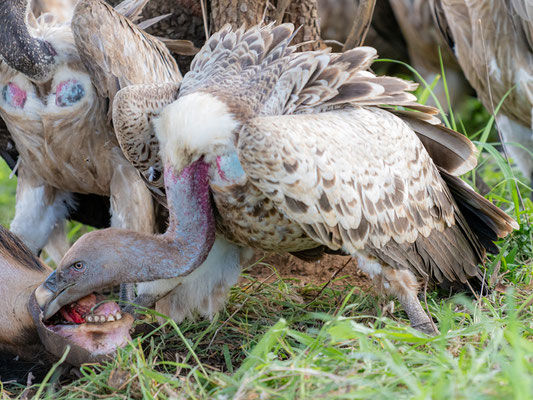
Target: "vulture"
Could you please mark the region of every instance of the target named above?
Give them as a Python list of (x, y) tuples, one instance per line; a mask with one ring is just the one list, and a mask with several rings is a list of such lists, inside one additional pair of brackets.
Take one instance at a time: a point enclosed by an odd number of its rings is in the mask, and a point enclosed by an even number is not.
[[(0, 3), (0, 17), (4, 22), (0, 27), (0, 118), (5, 125), (2, 135), (2, 156), (19, 156), (16, 212), (11, 228), (35, 254), (39, 253), (55, 229), (62, 226), (66, 216), (77, 208), (78, 194), (110, 197), (111, 226), (131, 229), (149, 234), (154, 232), (154, 213), (151, 194), (140, 175), (124, 156), (116, 139), (110, 117), (110, 108), (115, 92), (127, 84), (146, 82), (173, 82), (182, 79), (176, 63), (162, 42), (146, 34), (125, 18), (121, 27), (106, 26), (107, 40), (128, 48), (135, 58), (127, 60), (118, 52), (111, 55), (129, 66), (131, 81), (125, 81), (115, 77), (108, 80), (91, 80), (91, 71), (84, 66), (84, 44), (76, 39), (77, 26), (86, 19), (93, 19), (93, 29), (98, 29), (99, 15), (93, 15), (81, 6), (72, 11), (72, 21), (63, 21), (48, 12), (34, 19), (26, 0), (14, 0)], [(146, 1), (127, 1), (118, 9), (131, 18), (135, 18)], [(139, 40), (128, 40), (134, 35)], [(66, 241), (62, 253), (68, 248)]]
[(526, 178), (533, 184), (533, 127), (532, 123), (533, 107), (533, 2), (529, 0), (481, 0), (477, 1), (457, 0), (432, 0), (433, 11), (443, 34), (447, 39), (454, 52), (463, 71), (484, 106), (489, 112), (494, 113), (501, 101), (501, 107), (496, 115), (497, 126), (510, 154)]
[[(365, 44), (376, 48), (382, 58), (386, 58), (408, 62), (419, 72), (427, 83), (431, 84), (437, 76), (442, 74), (439, 53), (440, 47), (450, 99), (450, 104), (458, 104), (467, 92), (471, 90), (462, 71), (433, 18), (432, 9), (428, 0), (378, 0), (375, 5), (374, 16)], [(361, 0), (320, 0), (319, 7), (324, 38), (344, 42), (356, 17), (357, 6)], [(444, 111), (448, 112), (448, 102), (443, 84), (439, 83), (433, 90), (436, 97)], [(430, 97), (427, 104), (436, 104), (434, 99)]]
[[(456, 177), (476, 166), (475, 146), (465, 137), (436, 124), (435, 109), (418, 104), (411, 92), (417, 85), (398, 78), (376, 76), (369, 70), (377, 51), (365, 46), (335, 55), (327, 50), (296, 53), (290, 43), (295, 31), (292, 24), (269, 25), (233, 30), (229, 25), (212, 35), (195, 58), (174, 97), (151, 123), (159, 143), (169, 214), (169, 228), (163, 235), (148, 235), (136, 231), (114, 228), (87, 233), (70, 248), (56, 269), (36, 291), (36, 298), (46, 321), (70, 303), (113, 282), (144, 282), (173, 278), (178, 283), (199, 275), (198, 287), (211, 285), (216, 302), (228, 281), (224, 268), (229, 259), (212, 250), (213, 243), (221, 238), (235, 249), (253, 248), (281, 253), (318, 256), (326, 251), (352, 255), (380, 290), (397, 296), (415, 329), (435, 334), (434, 325), (417, 298), (417, 277), (456, 288), (481, 287), (484, 278), (479, 266), (487, 251), (498, 251), (493, 242), (519, 227), (515, 221)], [(131, 125), (119, 122), (137, 112), (139, 118), (151, 114), (152, 99), (156, 92), (166, 93), (160, 84), (126, 87), (117, 94), (112, 111), (119, 143), (135, 140)], [(137, 303), (148, 306), (165, 292), (151, 298), (136, 298)], [(141, 129), (136, 139), (149, 146)]]

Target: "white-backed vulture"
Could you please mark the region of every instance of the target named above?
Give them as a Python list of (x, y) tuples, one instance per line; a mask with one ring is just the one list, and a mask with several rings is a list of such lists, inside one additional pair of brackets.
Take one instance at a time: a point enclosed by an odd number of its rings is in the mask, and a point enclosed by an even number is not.
[[(292, 24), (233, 30), (229, 25), (213, 35), (196, 56), (179, 89), (178, 99), (165, 107), (154, 123), (164, 167), (164, 177), (170, 216), (169, 227), (165, 235), (153, 236), (126, 230), (110, 229), (87, 233), (67, 253), (54, 273), (38, 291), (38, 301), (48, 319), (64, 305), (102, 287), (116, 276), (125, 282), (142, 282), (168, 278), (185, 279), (195, 274), (204, 274), (208, 280), (222, 268), (201, 271), (217, 236), (237, 245), (283, 253), (328, 250), (351, 254), (381, 289), (398, 297), (414, 327), (427, 333), (436, 331), (417, 299), (417, 276), (453, 286), (480, 286), (483, 278), (478, 265), (484, 259), (485, 249), (496, 250), (493, 241), (518, 227), (515, 221), (478, 194), (455, 176), (474, 168), (476, 161), (475, 148), (467, 138), (434, 124), (433, 109), (418, 104), (411, 92), (417, 85), (397, 78), (376, 76), (368, 70), (377, 53), (373, 48), (360, 47), (339, 55), (324, 51), (295, 53), (295, 47), (289, 45), (293, 34)], [(117, 111), (123, 100), (143, 116), (143, 102), (119, 93), (115, 101), (114, 119), (120, 118)], [(133, 136), (126, 125), (123, 133), (117, 126), (117, 138)], [(382, 104), (394, 105), (417, 111), (395, 111)], [(137, 91), (160, 90), (146, 85)], [(80, 272), (72, 279), (73, 268)]]

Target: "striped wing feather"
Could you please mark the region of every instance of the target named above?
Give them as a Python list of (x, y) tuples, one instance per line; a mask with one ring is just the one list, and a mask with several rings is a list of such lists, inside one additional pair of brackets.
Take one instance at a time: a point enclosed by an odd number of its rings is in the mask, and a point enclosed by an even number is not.
[(113, 106), (113, 123), (119, 144), (128, 161), (138, 170), (148, 186), (156, 195), (159, 201), (163, 202), (164, 196), (161, 190), (164, 186), (162, 161), (159, 155), (159, 143), (157, 139), (151, 122), (153, 117), (158, 115), (165, 106), (177, 99), (179, 92), (180, 83), (163, 83), (148, 85), (134, 85), (123, 88), (117, 93)]

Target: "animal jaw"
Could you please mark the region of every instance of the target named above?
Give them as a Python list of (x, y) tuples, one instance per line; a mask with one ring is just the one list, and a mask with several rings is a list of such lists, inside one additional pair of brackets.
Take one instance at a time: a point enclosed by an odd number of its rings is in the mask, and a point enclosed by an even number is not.
[[(35, 300), (35, 291), (52, 270), (31, 253), (29, 249), (14, 235), (0, 226), (0, 291), (4, 297), (2, 311), (0, 315), (0, 349), (29, 360), (46, 358), (43, 352), (43, 346), (56, 357), (62, 357), (66, 347), (71, 346), (66, 361), (75, 365), (96, 360), (113, 352), (118, 347), (125, 345), (130, 338), (129, 331), (133, 321), (132, 317), (120, 312), (116, 304), (108, 302), (98, 304), (102, 299), (94, 295), (90, 295), (76, 303), (63, 309), (54, 320), (44, 324), (42, 314)], [(85, 324), (90, 318), (93, 322)], [(105, 317), (105, 323), (101, 320)]]

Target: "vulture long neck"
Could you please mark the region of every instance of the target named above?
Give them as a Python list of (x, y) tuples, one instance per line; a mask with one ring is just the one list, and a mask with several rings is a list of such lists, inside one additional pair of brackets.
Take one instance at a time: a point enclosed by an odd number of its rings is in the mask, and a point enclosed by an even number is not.
[(29, 0), (4, 0), (0, 2), (0, 56), (10, 67), (24, 74), (31, 79), (36, 81), (43, 82), (48, 80), (54, 69), (56, 52), (50, 43), (35, 38), (31, 36), (26, 23), (26, 17), (29, 7)]
[(112, 228), (107, 230), (109, 241), (113, 243), (113, 249), (108, 255), (108, 261), (114, 261), (121, 266), (121, 273), (116, 283), (131, 282), (142, 282), (172, 278), (190, 273), (197, 267), (202, 264), (207, 257), (215, 239), (215, 222), (211, 202), (208, 178), (208, 165), (201, 160), (184, 168), (178, 176), (171, 167), (165, 167), (165, 182), (170, 218), (168, 231), (162, 235), (146, 235), (141, 233)]

